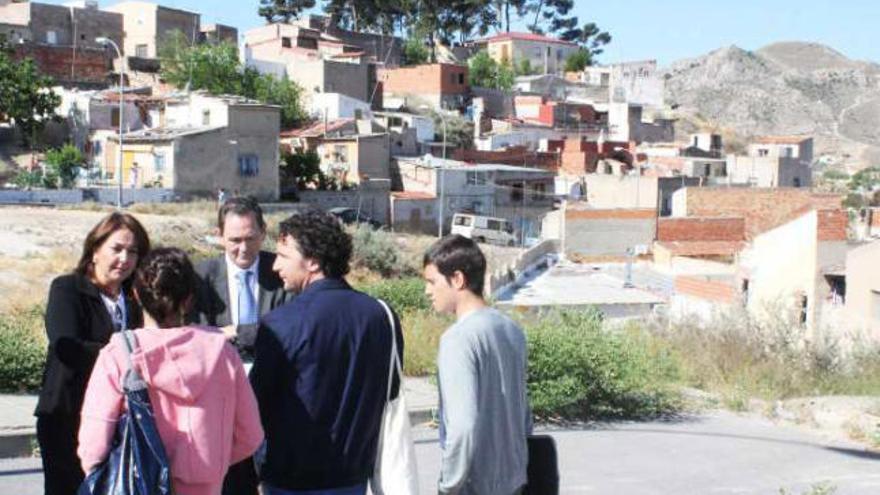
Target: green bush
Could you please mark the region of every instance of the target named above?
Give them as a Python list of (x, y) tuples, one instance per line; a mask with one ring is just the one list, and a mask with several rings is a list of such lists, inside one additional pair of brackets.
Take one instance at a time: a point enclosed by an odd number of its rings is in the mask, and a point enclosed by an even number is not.
[(410, 274), (408, 266), (403, 261), (400, 251), (391, 234), (382, 230), (376, 230), (365, 224), (361, 224), (354, 231), (352, 236), (353, 246), (352, 264), (356, 267), (363, 268), (376, 272), (385, 277), (403, 274)]
[(596, 311), (553, 311), (526, 326), (529, 355), (528, 386), (533, 412), (539, 417), (574, 419), (599, 418), (635, 418), (656, 416), (677, 411), (681, 406), (679, 394), (672, 384), (678, 379), (679, 372), (677, 362), (669, 350), (640, 328), (611, 331), (603, 329), (601, 315)]
[(43, 368), (46, 354), (46, 343), (43, 334), (43, 318), (44, 308), (40, 306), (36, 306), (23, 310), (15, 310), (0, 316), (0, 393), (10, 393), (33, 392), (40, 388)]
[(403, 277), (405, 278), (386, 279), (359, 287), (358, 289), (372, 296), (386, 301), (398, 315), (414, 311), (427, 310), (432, 306), (424, 293), (424, 281), (417, 277)]

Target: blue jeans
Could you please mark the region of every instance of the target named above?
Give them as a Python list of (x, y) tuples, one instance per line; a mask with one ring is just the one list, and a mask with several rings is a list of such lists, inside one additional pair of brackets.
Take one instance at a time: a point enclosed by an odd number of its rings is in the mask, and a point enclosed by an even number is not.
[(294, 491), (277, 488), (264, 483), (263, 486), (265, 495), (365, 495), (367, 487), (367, 484), (363, 484), (349, 487), (321, 490), (307, 490), (303, 491), (299, 490), (294, 490)]

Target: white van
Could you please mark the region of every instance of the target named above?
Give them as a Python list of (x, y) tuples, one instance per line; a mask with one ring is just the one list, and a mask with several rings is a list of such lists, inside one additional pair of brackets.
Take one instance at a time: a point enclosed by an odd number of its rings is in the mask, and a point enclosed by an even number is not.
[(516, 242), (516, 238), (513, 233), (513, 226), (508, 220), (500, 218), (490, 217), (464, 213), (457, 213), (453, 216), (451, 234), (459, 234), (466, 237), (471, 238), (478, 242), (484, 242), (509, 246), (514, 246)]

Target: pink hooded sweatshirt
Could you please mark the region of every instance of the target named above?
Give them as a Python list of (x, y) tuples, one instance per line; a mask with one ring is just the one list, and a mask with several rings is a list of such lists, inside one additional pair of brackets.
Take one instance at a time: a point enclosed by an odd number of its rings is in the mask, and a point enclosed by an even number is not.
[[(256, 401), (237, 352), (220, 332), (210, 327), (189, 326), (180, 328), (135, 330), (139, 348), (132, 354), (133, 364), (146, 381), (159, 433), (168, 456), (175, 494), (183, 495), (216, 495), (221, 493), (223, 479), (230, 465), (246, 458), (255, 452), (264, 437)], [(109, 343), (101, 350), (88, 384), (81, 414), (78, 454), (85, 472), (90, 472), (106, 458), (110, 450), (117, 422), (125, 406), (122, 384), (128, 366), (124, 341), (121, 334), (114, 334)]]

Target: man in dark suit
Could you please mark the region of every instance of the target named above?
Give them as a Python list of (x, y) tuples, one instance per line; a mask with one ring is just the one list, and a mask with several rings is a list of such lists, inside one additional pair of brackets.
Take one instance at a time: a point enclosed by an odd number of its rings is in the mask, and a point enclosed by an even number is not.
[[(276, 255), (261, 250), (266, 234), (266, 227), (261, 208), (255, 199), (248, 197), (236, 197), (226, 201), (218, 210), (218, 228), (224, 250), (224, 255), (204, 261), (196, 267), (201, 283), (196, 298), (196, 313), (192, 319), (198, 323), (220, 327), (236, 345), (245, 361), (250, 361), (251, 351), (255, 342), (259, 318), (285, 302), (287, 297), (281, 280), (272, 269)], [(231, 467), (224, 483), (223, 494), (256, 494), (256, 478), (251, 458)]]
[[(345, 279), (352, 251), (352, 240), (336, 219), (327, 213), (311, 211), (293, 215), (280, 224), (275, 269), (284, 282), (285, 289), (298, 296), (262, 318), (255, 346), (255, 362), (250, 378), (259, 405), (267, 446), (261, 465), (261, 477), (266, 495), (317, 493), (324, 495), (363, 495), (374, 467), (381, 420), (387, 394), (393, 331), (402, 360), (403, 341), (396, 316), (387, 312), (379, 301), (350, 287)], [(396, 398), (399, 381), (395, 375), (391, 395)]]

